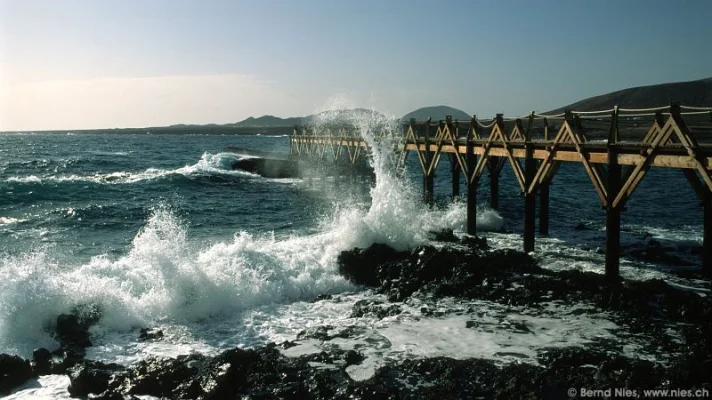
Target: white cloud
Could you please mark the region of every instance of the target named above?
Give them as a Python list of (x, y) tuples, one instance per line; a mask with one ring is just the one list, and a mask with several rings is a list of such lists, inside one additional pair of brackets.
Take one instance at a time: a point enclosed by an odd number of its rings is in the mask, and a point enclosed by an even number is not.
[(108, 78), (81, 80), (62, 80), (21, 83), (13, 86), (5, 86), (0, 92), (0, 130), (37, 130), (157, 126), (181, 123), (219, 123), (234, 122), (252, 115), (261, 115), (270, 110), (278, 110), (287, 114), (303, 112), (296, 98), (280, 91), (276, 82), (261, 79), (255, 76), (231, 74), (225, 75), (170, 76), (136, 78)]

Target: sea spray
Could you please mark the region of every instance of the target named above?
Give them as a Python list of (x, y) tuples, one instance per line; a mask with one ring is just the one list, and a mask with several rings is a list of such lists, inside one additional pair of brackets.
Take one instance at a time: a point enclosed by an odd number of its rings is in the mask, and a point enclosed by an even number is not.
[[(400, 121), (373, 110), (344, 110), (352, 106), (343, 98), (336, 98), (330, 110), (316, 115), (313, 125), (352, 125), (369, 146), (369, 161), (375, 173), (376, 181), (370, 191), (371, 205), (365, 210), (346, 208), (334, 217), (334, 224), (343, 227), (340, 234), (347, 238), (344, 242), (356, 247), (365, 247), (374, 243), (385, 243), (399, 249), (406, 249), (422, 243), (427, 240), (429, 232), (444, 229), (463, 230), (465, 219), (465, 206), (460, 202), (453, 202), (443, 210), (426, 206), (409, 183), (396, 174), (397, 168), (398, 153), (402, 148), (402, 127)], [(501, 222), (496, 222), (496, 212), (491, 211), (482, 222), (488, 228), (501, 229)]]
[[(370, 161), (376, 174), (376, 181), (370, 192), (371, 205), (360, 205), (349, 202), (340, 203), (330, 217), (323, 220), (317, 233), (276, 238), (273, 234), (243, 232), (239, 220), (234, 221), (236, 232), (231, 240), (210, 240), (206, 244), (190, 239), (188, 226), (167, 206), (153, 208), (145, 224), (134, 237), (126, 254), (117, 257), (107, 253), (77, 265), (61, 263), (53, 259), (48, 251), (42, 250), (20, 257), (0, 258), (1, 290), (0, 297), (0, 352), (14, 352), (26, 355), (39, 345), (52, 347), (51, 327), (56, 316), (80, 304), (97, 304), (104, 315), (93, 332), (100, 335), (160, 324), (191, 324), (214, 317), (228, 317), (268, 304), (310, 300), (321, 294), (334, 294), (357, 289), (337, 273), (335, 261), (341, 251), (381, 242), (403, 249), (425, 242), (429, 231), (447, 228), (461, 229), (464, 219), (464, 207), (458, 201), (442, 210), (426, 207), (410, 185), (395, 175), (393, 147), (400, 139), (400, 125), (374, 112), (360, 113), (339, 112), (322, 114), (321, 123), (334, 122), (331, 116), (338, 114), (357, 129), (371, 147)], [(197, 163), (174, 169), (149, 169), (126, 177), (117, 176), (116, 183), (156, 178), (165, 174), (193, 175), (232, 174), (227, 168), (230, 156), (205, 152)], [(384, 129), (387, 135), (375, 137), (376, 129)]]
[(237, 233), (232, 242), (213, 244), (201, 249), (187, 240), (185, 227), (168, 209), (160, 208), (154, 210), (146, 226), (137, 234), (127, 255), (114, 260), (106, 256), (95, 257), (82, 266), (62, 268), (48, 258), (47, 252), (34, 253), (22, 258), (7, 258), (0, 260), (0, 352), (18, 353), (27, 356), (38, 345), (53, 347), (50, 331), (54, 318), (79, 304), (97, 304), (104, 314), (97, 332), (120, 331), (161, 323), (181, 324), (237, 313), (263, 304), (314, 299), (317, 295), (341, 292), (355, 288), (336, 272), (333, 262), (342, 248), (339, 236), (329, 232), (277, 241), (272, 235), (254, 236), (244, 232)]

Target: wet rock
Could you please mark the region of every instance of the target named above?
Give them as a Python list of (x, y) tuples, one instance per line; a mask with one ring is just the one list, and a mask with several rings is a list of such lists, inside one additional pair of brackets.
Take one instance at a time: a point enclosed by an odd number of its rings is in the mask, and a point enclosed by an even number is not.
[(14, 388), (21, 385), (29, 379), (34, 377), (33, 371), (30, 362), (16, 355), (0, 354), (0, 395), (9, 393)]
[(57, 317), (55, 330), (58, 340), (65, 346), (76, 346), (81, 348), (90, 346), (92, 345), (88, 328), (85, 324), (81, 323), (79, 317), (73, 314), (62, 314)]
[(70, 379), (70, 384), (68, 388), (69, 393), (74, 397), (85, 397), (91, 394), (100, 394), (106, 391), (109, 387), (109, 383), (113, 378), (113, 374), (122, 370), (122, 367), (114, 364), (106, 364), (94, 361), (87, 361), (71, 367), (68, 371), (68, 375)]
[(353, 318), (359, 318), (367, 316), (371, 316), (380, 319), (390, 316), (398, 315), (402, 313), (402, 308), (395, 304), (384, 304), (380, 301), (366, 300), (359, 300), (354, 305), (352, 309), (351, 316)]
[(74, 307), (70, 314), (61, 314), (56, 318), (55, 333), (55, 337), (60, 343), (60, 347), (52, 353), (62, 358), (62, 361), (53, 366), (53, 373), (63, 373), (70, 368), (83, 360), (85, 355), (85, 348), (92, 345), (89, 330), (92, 326), (98, 322), (101, 317), (101, 309), (98, 305), (92, 304), (87, 304)]
[[(408, 253), (385, 249), (382, 245), (375, 245), (367, 249), (356, 249), (346, 252), (342, 252), (338, 260), (341, 273), (355, 283), (377, 287), (379, 292), (387, 295), (390, 301), (403, 301), (417, 291), (423, 291), (440, 296), (477, 297), (481, 295), (481, 284), (488, 277), (510, 275), (514, 273), (546, 273), (536, 265), (531, 256), (512, 250), (502, 250), (488, 251), (481, 248), (471, 248), (467, 250), (455, 249), (450, 247), (438, 248), (431, 246), (420, 246)], [(379, 256), (368, 256), (375, 253)]]
[(335, 328), (332, 326), (318, 326), (320, 327), (310, 328), (300, 331), (297, 335), (297, 340), (303, 340), (308, 338), (321, 340), (323, 341), (327, 340), (331, 340), (333, 337), (327, 332)]
[[(531, 313), (551, 301), (569, 304), (585, 304), (589, 307), (608, 311), (611, 319), (619, 321), (632, 333), (643, 332), (659, 353), (673, 355), (668, 366), (621, 356), (620, 341), (598, 339), (592, 343), (575, 347), (547, 349), (536, 357), (539, 365), (514, 363), (502, 366), (492, 361), (478, 359), (456, 360), (442, 357), (399, 361), (385, 360), (385, 365), (374, 367), (360, 381), (348, 375), (370, 367), (361, 352), (331, 347), (333, 338), (352, 338), (364, 333), (358, 327), (337, 329), (331, 326), (312, 327), (299, 333), (296, 340), (315, 339), (322, 341), (322, 351), (293, 358), (283, 356), (280, 350), (296, 343), (271, 344), (257, 349), (232, 349), (213, 357), (193, 355), (169, 359), (148, 359), (126, 368), (82, 361), (70, 369), (73, 390), (81, 396), (92, 394), (109, 398), (147, 395), (164, 398), (303, 398), (326, 399), (366, 398), (403, 399), (440, 398), (564, 398), (569, 387), (686, 388), (712, 387), (712, 299), (674, 287), (661, 280), (607, 282), (602, 275), (574, 270), (555, 272), (539, 268), (528, 254), (512, 250), (488, 250), (483, 243), (463, 248), (422, 246), (407, 252), (397, 251), (383, 244), (344, 252), (339, 256), (339, 271), (354, 283), (371, 286), (388, 297), (422, 309), (422, 317), (443, 315), (449, 311), (438, 306), (438, 299), (445, 296), (487, 300), (510, 306), (525, 306)], [(400, 313), (400, 305), (376, 300), (361, 300), (353, 306), (352, 317), (372, 316), (379, 318)], [(532, 334), (532, 329), (524, 322), (510, 318), (502, 322), (502, 327), (518, 334)], [(665, 332), (672, 325), (679, 330), (682, 340), (675, 341)], [(502, 349), (499, 355), (524, 359), (528, 355)], [(477, 321), (466, 321), (466, 328), (478, 328)]]
[(454, 233), (453, 229), (444, 229), (439, 231), (433, 231), (428, 234), (430, 240), (452, 243), (458, 243), (459, 239)]
[(489, 248), (486, 238), (482, 237), (467, 235), (463, 235), (459, 242), (461, 244), (469, 247), (474, 249), (485, 250)]
[(358, 248), (340, 253), (337, 260), (339, 267), (339, 272), (348, 279), (357, 284), (369, 286), (378, 286), (380, 282), (379, 275), (381, 267), (390, 262), (402, 260), (406, 253), (397, 251), (391, 247), (384, 244), (375, 244), (365, 249)]
[(52, 355), (50, 351), (44, 348), (38, 348), (33, 351), (33, 368), (35, 375), (39, 376), (49, 374), (52, 372)]
[(163, 338), (164, 334), (163, 331), (157, 328), (150, 329), (146, 328), (141, 328), (139, 334), (139, 341), (156, 340)]
[(352, 365), (361, 363), (364, 359), (364, 356), (360, 353), (354, 350), (350, 350), (345, 353), (343, 358), (346, 363), (346, 365)]
[[(86, 362), (72, 369), (70, 390), (73, 395), (83, 397), (96, 394), (103, 398), (117, 398), (148, 395), (165, 398), (310, 398), (319, 399), (378, 398), (408, 399), (437, 398), (554, 398), (564, 396), (569, 387), (600, 387), (661, 388), (671, 384), (685, 384), (689, 387), (702, 387), (711, 377), (694, 373), (692, 363), (680, 367), (673, 375), (652, 362), (631, 359), (612, 353), (613, 343), (601, 342), (590, 348), (579, 347), (547, 349), (537, 359), (541, 365), (513, 364), (501, 366), (490, 360), (473, 359), (457, 360), (443, 357), (391, 361), (376, 370), (370, 378), (356, 381), (349, 378), (344, 370), (363, 361), (363, 355), (353, 350), (327, 349), (319, 353), (293, 358), (283, 357), (275, 345), (249, 350), (231, 349), (213, 358), (199, 355), (182, 356), (175, 359), (148, 359), (129, 367)], [(502, 355), (521, 358), (525, 355), (506, 352)], [(322, 364), (333, 364), (325, 369)]]
[(238, 169), (253, 173), (255, 173), (267, 178), (297, 178), (301, 176), (299, 165), (296, 161), (276, 158), (262, 158), (250, 157), (233, 161), (231, 166), (233, 170)]

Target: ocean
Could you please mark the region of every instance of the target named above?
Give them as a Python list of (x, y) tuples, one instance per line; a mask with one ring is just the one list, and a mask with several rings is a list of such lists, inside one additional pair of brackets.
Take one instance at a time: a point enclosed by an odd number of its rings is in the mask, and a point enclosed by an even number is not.
[[(409, 157), (405, 177), (397, 177), (388, 164), (386, 150), (376, 149), (372, 157), (377, 180), (351, 183), (344, 179), (270, 179), (230, 168), (239, 155), (223, 151), (230, 146), (263, 151), (289, 152), (289, 128), (279, 135), (211, 135), (198, 128), (188, 134), (99, 132), (29, 133), (0, 133), (0, 352), (30, 358), (35, 347), (57, 348), (58, 344), (50, 332), (57, 316), (83, 304), (98, 304), (103, 312), (100, 322), (91, 328), (93, 346), (86, 350), (89, 359), (128, 364), (149, 356), (169, 357), (196, 352), (211, 355), (232, 347), (252, 347), (295, 339), (302, 330), (322, 326), (360, 328), (358, 336), (329, 344), (363, 352), (367, 360), (347, 371), (356, 379), (368, 379), (379, 366), (391, 360), (441, 356), (458, 358), (479, 357), (505, 362), (534, 362), (539, 348), (576, 345), (602, 338), (627, 337), (625, 353), (652, 360), (659, 355), (643, 353), (635, 337), (622, 334), (626, 328), (612, 321), (605, 312), (578, 313), (569, 306), (555, 305), (538, 313), (486, 301), (442, 300), (437, 306), (444, 309), (483, 309), (482, 322), (495, 328), (480, 331), (464, 328), (470, 317), (455, 313), (424, 317), (416, 300), (402, 305), (407, 312), (381, 319), (350, 316), (351, 307), (361, 299), (383, 299), (372, 291), (351, 283), (338, 274), (336, 259), (341, 251), (382, 242), (403, 250), (428, 242), (430, 230), (453, 229), (461, 234), (465, 225), (465, 199), (451, 200), (449, 162), (444, 156), (436, 174), (436, 206), (422, 204), (420, 167), (414, 154)], [(702, 208), (680, 171), (653, 168), (629, 202), (623, 220), (621, 275), (628, 280), (663, 279), (676, 286), (708, 294), (706, 283), (686, 276), (685, 271), (697, 271), (701, 264)], [(603, 272), (605, 213), (581, 164), (562, 165), (551, 186), (551, 236), (538, 239), (534, 258), (547, 269)], [(486, 172), (479, 191), (478, 229), (494, 248), (521, 248), (523, 202), (508, 165), (501, 177), (499, 210), (490, 209)], [(67, 377), (49, 374), (9, 398), (66, 398)], [(536, 334), (519, 334), (496, 329), (502, 319), (526, 321)], [(137, 341), (139, 328), (160, 328), (166, 336), (160, 341)], [(289, 350), (292, 356), (318, 350), (323, 343), (308, 340)], [(650, 246), (665, 249), (662, 259), (640, 256)]]

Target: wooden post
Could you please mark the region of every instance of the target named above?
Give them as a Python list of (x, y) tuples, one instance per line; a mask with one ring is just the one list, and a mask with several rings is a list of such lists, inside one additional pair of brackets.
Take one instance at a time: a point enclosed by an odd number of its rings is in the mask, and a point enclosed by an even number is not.
[[(433, 204), (434, 198), (434, 170), (430, 174), (423, 170), (423, 181), (424, 185), (423, 189), (424, 193), (424, 202), (429, 206)], [(425, 149), (424, 156), (425, 162), (426, 168), (431, 164), (432, 156), (429, 150), (430, 144), (430, 127), (431, 119), (429, 118), (426, 122), (424, 141)]]
[[(533, 116), (532, 112), (529, 125), (526, 132), (525, 145), (525, 188), (524, 195), (525, 199), (524, 226), (524, 236), (523, 241), (524, 252), (530, 252), (534, 251), (535, 245), (535, 232), (536, 194), (536, 189), (529, 191), (529, 188), (534, 180), (537, 169), (537, 162), (534, 158), (534, 146), (531, 140), (531, 123)], [(521, 121), (517, 119), (517, 125), (521, 127)]]
[[(460, 168), (458, 163), (454, 155), (451, 155), (449, 158), (451, 163), (452, 187), (452, 193), (453, 201), (457, 200), (460, 194)], [(447, 127), (450, 132), (456, 140), (459, 139), (459, 126), (456, 121), (454, 126), (452, 120), (452, 116), (446, 116)]]
[[(466, 158), (467, 172), (465, 175), (467, 186), (467, 233), (471, 235), (476, 235), (477, 227), (477, 188), (479, 179), (476, 177), (468, 176), (468, 174), (473, 174), (473, 172), (477, 163), (476, 156), (474, 152), (474, 148), (473, 135), (470, 133), (473, 129), (469, 129), (467, 137), (467, 151)], [(471, 121), (472, 127), (475, 127), (477, 123), (475, 115)]]
[(621, 211), (620, 207), (613, 207), (613, 202), (620, 189), (621, 183), (621, 167), (617, 161), (617, 151), (611, 149), (608, 153), (609, 158), (608, 169), (608, 195), (606, 211), (606, 240), (605, 271), (606, 279), (610, 281), (614, 281), (618, 279), (619, 274), (620, 252), (620, 231)]
[(549, 195), (550, 183), (548, 179), (547, 179), (542, 183), (538, 187), (540, 203), (539, 204), (539, 234), (546, 237), (549, 233)]
[(620, 258), (620, 238), (621, 206), (613, 207), (614, 202), (621, 189), (621, 167), (618, 161), (618, 150), (616, 146), (618, 139), (618, 131), (617, 120), (618, 108), (617, 105), (614, 109), (613, 117), (607, 145), (608, 149), (608, 182), (606, 208), (606, 242), (605, 265), (605, 279), (610, 282), (615, 282), (619, 280)]
[(452, 179), (452, 193), (453, 201), (457, 200), (460, 195), (460, 168), (456, 161), (451, 163)]
[(709, 189), (705, 187), (703, 194), (704, 210), (704, 217), (703, 240), (703, 266), (702, 264), (703, 273), (708, 276), (712, 276), (712, 193)]

